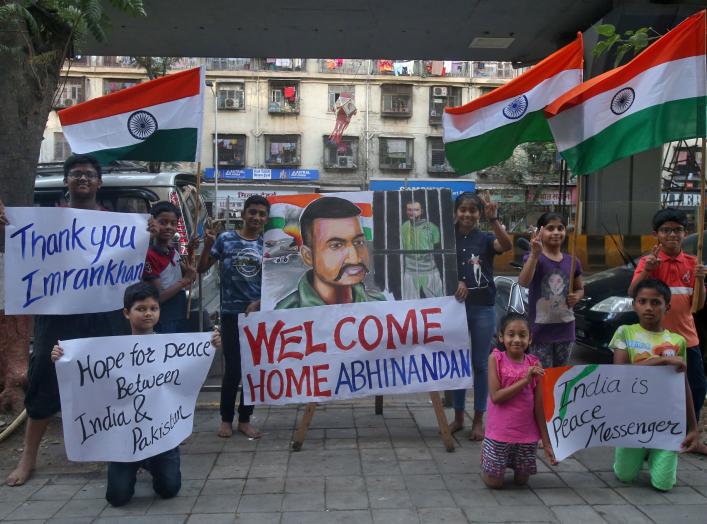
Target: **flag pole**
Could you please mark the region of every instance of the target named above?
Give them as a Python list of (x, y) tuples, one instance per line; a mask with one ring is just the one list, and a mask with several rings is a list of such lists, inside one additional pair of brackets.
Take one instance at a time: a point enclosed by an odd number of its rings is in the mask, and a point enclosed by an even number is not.
[(574, 224), (574, 229), (572, 235), (572, 243), (570, 247), (571, 262), (568, 293), (574, 293), (574, 281), (576, 262), (576, 256), (578, 239), (582, 226), (582, 200), (583, 196), (582, 185), (582, 177), (578, 175), (576, 177), (577, 181), (576, 186), (577, 189), (576, 194), (577, 203), (576, 210), (576, 214)]
[[(194, 213), (194, 218), (193, 222), (195, 235), (198, 236), (199, 219), (200, 211), (200, 193), (201, 171), (201, 163), (200, 160), (197, 164), (196, 195)], [(192, 282), (190, 286), (190, 291), (187, 303), (186, 319), (190, 318), (191, 305), (194, 288), (194, 282)], [(190, 265), (195, 265), (196, 261), (195, 253), (191, 253), (189, 261)], [(201, 301), (201, 279), (199, 275), (199, 298)], [(199, 322), (201, 323), (202, 319), (200, 317)], [(192, 239), (188, 239), (189, 243)], [(200, 330), (202, 330), (201, 324), (200, 326)]]
[[(703, 254), (703, 248), (705, 229), (705, 174), (707, 146), (704, 136), (701, 140), (701, 156), (700, 179), (700, 200), (698, 210), (698, 221), (697, 258), (697, 264), (702, 264)], [(704, 278), (695, 278), (692, 300), (692, 313), (696, 313), (699, 309), (699, 304), (702, 293), (704, 293)]]

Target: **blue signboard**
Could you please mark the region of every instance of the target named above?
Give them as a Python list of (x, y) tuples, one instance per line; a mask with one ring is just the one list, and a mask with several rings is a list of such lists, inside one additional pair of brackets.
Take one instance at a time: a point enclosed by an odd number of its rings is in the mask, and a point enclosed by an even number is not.
[(446, 188), (451, 189), (453, 198), (464, 192), (473, 192), (476, 188), (475, 182), (470, 180), (445, 180), (413, 179), (403, 180), (395, 179), (371, 179), (369, 183), (369, 189), (373, 191), (394, 191), (408, 189), (429, 189)]
[[(319, 170), (313, 169), (300, 169), (292, 168), (280, 169), (258, 168), (246, 168), (242, 169), (219, 169), (219, 180), (253, 180), (260, 181), (287, 180), (306, 181), (319, 180)], [(204, 169), (204, 179), (209, 180), (214, 180), (214, 167)]]

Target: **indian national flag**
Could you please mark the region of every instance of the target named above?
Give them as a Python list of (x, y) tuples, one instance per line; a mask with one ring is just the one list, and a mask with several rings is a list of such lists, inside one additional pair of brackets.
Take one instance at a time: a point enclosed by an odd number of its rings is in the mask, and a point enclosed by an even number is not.
[(583, 41), (579, 33), (576, 40), (543, 60), (515, 79), (503, 86), (462, 106), (445, 109), (443, 117), (443, 137), (447, 159), (457, 173), (464, 174), (497, 164), (510, 157), (515, 147), (522, 143), (536, 141), (552, 141), (552, 136), (543, 112), (544, 107), (569, 90), (581, 83), (583, 63)]
[(203, 111), (203, 100), (204, 74), (203, 68), (196, 68), (163, 77), (64, 109), (58, 113), (64, 133), (73, 153), (93, 154), (103, 165), (115, 160), (174, 161), (196, 161), (199, 156)]
[(594, 172), (619, 159), (677, 140), (705, 136), (706, 100), (707, 92), (705, 84), (705, 10), (690, 17), (651, 45), (626, 65), (609, 71), (584, 83), (566, 94), (547, 107), (546, 114), (559, 150), (574, 173), (579, 175)]
[(306, 194), (275, 196), (267, 197), (270, 204), (269, 220), (265, 228), (264, 238), (267, 240), (277, 234), (277, 230), (282, 231), (295, 239), (298, 245), (302, 245), (301, 234), (299, 227), (299, 219), (302, 212), (309, 203), (323, 196), (340, 197), (353, 203), (361, 210), (360, 219), (363, 232), (367, 240), (373, 240), (373, 233), (372, 192), (368, 191), (348, 192), (324, 194)]

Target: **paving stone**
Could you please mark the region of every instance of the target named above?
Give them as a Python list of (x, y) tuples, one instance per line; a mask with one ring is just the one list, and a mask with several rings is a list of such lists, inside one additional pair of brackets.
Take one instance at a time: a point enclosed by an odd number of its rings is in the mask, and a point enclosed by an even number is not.
[(402, 475), (407, 488), (411, 490), (425, 489), (436, 490), (444, 490), (446, 487), (441, 475)]
[(279, 524), (282, 514), (279, 512), (267, 512), (259, 513), (255, 512), (253, 513), (237, 514), (235, 522), (238, 524)]
[(2, 519), (6, 516), (14, 511), (23, 501), (19, 501), (13, 502), (0, 502), (0, 519)]
[(285, 490), (286, 493), (309, 493), (317, 491), (322, 493), (324, 492), (325, 480), (324, 478), (303, 477), (289, 477), (286, 479)]
[(285, 478), (284, 476), (279, 478), (247, 478), (242, 494), (278, 493), (284, 493)]
[(475, 489), (485, 488), (485, 485), (479, 473), (465, 474), (449, 473), (442, 476), (442, 477), (448, 489), (451, 491), (466, 489), (470, 490)]
[(570, 457), (563, 460), (558, 465), (554, 466), (554, 470), (558, 472), (586, 472), (587, 468), (580, 462), (575, 458)]
[(556, 506), (552, 508), (559, 521), (564, 524), (591, 524), (604, 523), (605, 521), (591, 506), (583, 505), (575, 505), (571, 506)]
[(362, 437), (359, 436), (357, 439), (358, 449), (383, 448), (392, 449), (393, 447), (390, 438), (386, 436), (382, 437), (373, 436), (367, 437), (366, 436)]
[(235, 513), (239, 503), (240, 497), (236, 495), (231, 496), (219, 495), (202, 495), (197, 498), (191, 513)]
[(327, 491), (325, 500), (327, 509), (332, 510), (346, 510), (367, 509), (369, 506), (368, 496), (366, 491)]
[(677, 477), (681, 481), (686, 483), (691, 486), (707, 486), (707, 471), (703, 470), (695, 470), (693, 471), (678, 471)]
[(597, 488), (589, 487), (585, 488), (580, 486), (575, 490), (589, 505), (608, 505), (612, 504), (625, 505), (627, 501), (612, 488)]
[[(372, 462), (362, 462), (361, 464), (364, 475), (398, 474), (401, 473), (401, 469), (397, 461), (376, 461)], [(428, 472), (416, 470), (409, 472), (413, 473)]]
[(543, 503), (533, 492), (526, 488), (527, 489), (509, 490), (504, 490), (500, 491), (496, 490), (492, 491), (493, 495), (501, 506), (519, 506), (542, 505)]
[(281, 524), (368, 524), (372, 523), (371, 513), (367, 510), (362, 510), (354, 511), (350, 510), (348, 511), (307, 512), (286, 512), (282, 514)]
[(573, 490), (570, 488), (549, 488), (545, 489), (535, 489), (534, 492), (542, 500), (545, 505), (550, 506), (573, 505), (580, 505), (584, 503), (583, 499)]
[(456, 491), (452, 490), (450, 492), (457, 505), (462, 508), (466, 507), (483, 506), (497, 506), (499, 505), (497, 500), (490, 489), (484, 488), (485, 489), (464, 490)]
[(15, 486), (11, 487), (6, 485), (4, 482), (0, 483), (0, 502), (13, 502), (26, 500), (42, 487), (46, 482), (45, 478), (41, 483), (31, 482), (36, 479), (30, 479), (26, 484), (19, 486)]
[(197, 497), (195, 496), (190, 496), (188, 497), (176, 497), (169, 499), (156, 498), (148, 509), (147, 514), (150, 515), (162, 515), (185, 514), (189, 514), (195, 504)]
[(659, 524), (673, 524), (677, 523), (684, 524), (704, 524), (707, 513), (707, 504), (701, 505), (662, 505), (638, 506), (638, 508), (645, 513), (655, 522)]
[(324, 443), (324, 449), (357, 449), (357, 440), (354, 438), (347, 439), (341, 438), (335, 439), (326, 439)]
[[(43, 522), (45, 522), (51, 524), (90, 524), (96, 519), (93, 517), (79, 517), (57, 518), (55, 517)], [(33, 521), (18, 521), (26, 524)], [(42, 522), (44, 521), (37, 521)]]
[(315, 491), (317, 492), (285, 493), (282, 505), (282, 511), (310, 511), (325, 510), (325, 499), (323, 491)]
[(539, 488), (560, 488), (568, 486), (561, 477), (553, 473), (539, 473), (529, 477), (528, 486), (534, 489)]
[(237, 496), (241, 494), (246, 483), (246, 479), (209, 479), (205, 481), (198, 495), (232, 495)]
[(670, 491), (661, 494), (673, 504), (707, 504), (707, 499), (701, 494), (691, 487), (675, 487)]
[(73, 484), (47, 484), (32, 494), (29, 500), (66, 500), (70, 498), (81, 489), (81, 485)]
[(407, 490), (392, 490), (380, 489), (382, 490), (369, 491), (368, 496), (371, 508), (412, 508), (413, 504), (410, 496)]
[(354, 439), (358, 436), (355, 428), (351, 427), (352, 428), (334, 428), (325, 430), (325, 439)]
[(191, 454), (182, 456), (180, 467), (183, 479), (198, 479), (207, 478), (216, 458), (216, 454), (208, 454)]
[(415, 506), (419, 508), (440, 507), (455, 507), (456, 504), (450, 492), (446, 490), (422, 489), (409, 489), (410, 498)]
[(198, 514), (192, 513), (188, 519), (186, 524), (234, 524), (236, 519), (233, 513), (211, 514)]
[(114, 507), (110, 505), (106, 505), (103, 511), (100, 515), (101, 518), (106, 517), (120, 517), (129, 516), (144, 515), (147, 511), (154, 500), (154, 497), (133, 497), (129, 503), (120, 507)]
[(374, 524), (410, 524), (419, 523), (420, 521), (416, 511), (412, 509), (373, 509), (372, 512)]
[(284, 494), (258, 494), (256, 495), (243, 495), (238, 506), (238, 512), (241, 513), (266, 512), (279, 512), (281, 508)]
[(385, 489), (398, 490), (407, 488), (403, 476), (367, 475), (365, 479), (366, 486), (369, 492), (374, 492), (379, 489)]
[(129, 516), (121, 517), (117, 516), (107, 517), (101, 517), (94, 521), (95, 524), (179, 524), (185, 522), (188, 516), (186, 515), (152, 515), (148, 516)]
[(550, 508), (540, 505), (535, 506), (502, 506), (498, 507), (490, 506), (485, 506), (465, 508), (464, 512), (469, 522), (483, 522), (481, 523), (518, 521), (527, 522), (555, 522), (556, 519)]
[(364, 492), (366, 489), (366, 483), (364, 477), (360, 476), (329, 476), (325, 478), (326, 484), (326, 492), (335, 491), (333, 492), (342, 491), (357, 491)]
[(659, 492), (652, 488), (640, 486), (628, 487), (617, 488), (614, 490), (623, 497), (630, 503), (636, 505), (647, 505), (668, 504), (668, 500)]
[(421, 522), (424, 523), (464, 524), (468, 522), (461, 509), (445, 507), (443, 508), (428, 508), (418, 509), (418, 515)]
[(104, 499), (74, 499), (66, 503), (55, 515), (56, 518), (98, 517), (108, 504)]
[(395, 452), (397, 456), (400, 461), (432, 460), (432, 457), (428, 448), (424, 447), (400, 448), (396, 447)]
[(567, 486), (574, 487), (592, 487), (599, 488), (608, 486), (600, 477), (591, 472), (559, 472), (558, 474), (561, 479), (565, 482)]
[(35, 501), (29, 500), (31, 501), (26, 501), (21, 504), (7, 516), (7, 520), (21, 519), (25, 520), (38, 519), (48, 519), (58, 512), (66, 502), (65, 500), (50, 500), (46, 501), (42, 500)]

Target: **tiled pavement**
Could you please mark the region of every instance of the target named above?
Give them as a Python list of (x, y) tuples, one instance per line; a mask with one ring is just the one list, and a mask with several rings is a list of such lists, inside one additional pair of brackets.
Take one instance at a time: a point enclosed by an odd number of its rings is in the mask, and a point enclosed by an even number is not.
[[(302, 417), (303, 408), (256, 408), (256, 422), (266, 433), (260, 441), (251, 441), (240, 435), (221, 440), (215, 434), (219, 414), (206, 395), (196, 418), (195, 433), (182, 447), (183, 487), (178, 497), (169, 501), (154, 498), (148, 475), (140, 474), (134, 500), (125, 508), (112, 508), (105, 503), (105, 470), (103, 465), (67, 463), (60, 440), (60, 420), (56, 420), (42, 450), (38, 475), (21, 488), (0, 487), (0, 520), (25, 522), (108, 523), (275, 523), (288, 524), (346, 523), (569, 522), (576, 524), (595, 522), (629, 523), (662, 522), (673, 524), (707, 522), (707, 459), (690, 455), (680, 458), (679, 485), (669, 493), (658, 493), (648, 486), (645, 474), (633, 487), (619, 484), (611, 472), (611, 449), (587, 450), (551, 469), (539, 460), (539, 473), (531, 479), (529, 488), (492, 491), (484, 487), (479, 475), (480, 446), (459, 435), (457, 451), (448, 454), (441, 444), (429, 398), (425, 395), (387, 397), (382, 417), (374, 415), (372, 399), (319, 406), (301, 452), (290, 452), (289, 447), (297, 417)], [(0, 473), (4, 475), (16, 459), (20, 435), (0, 447)]]

